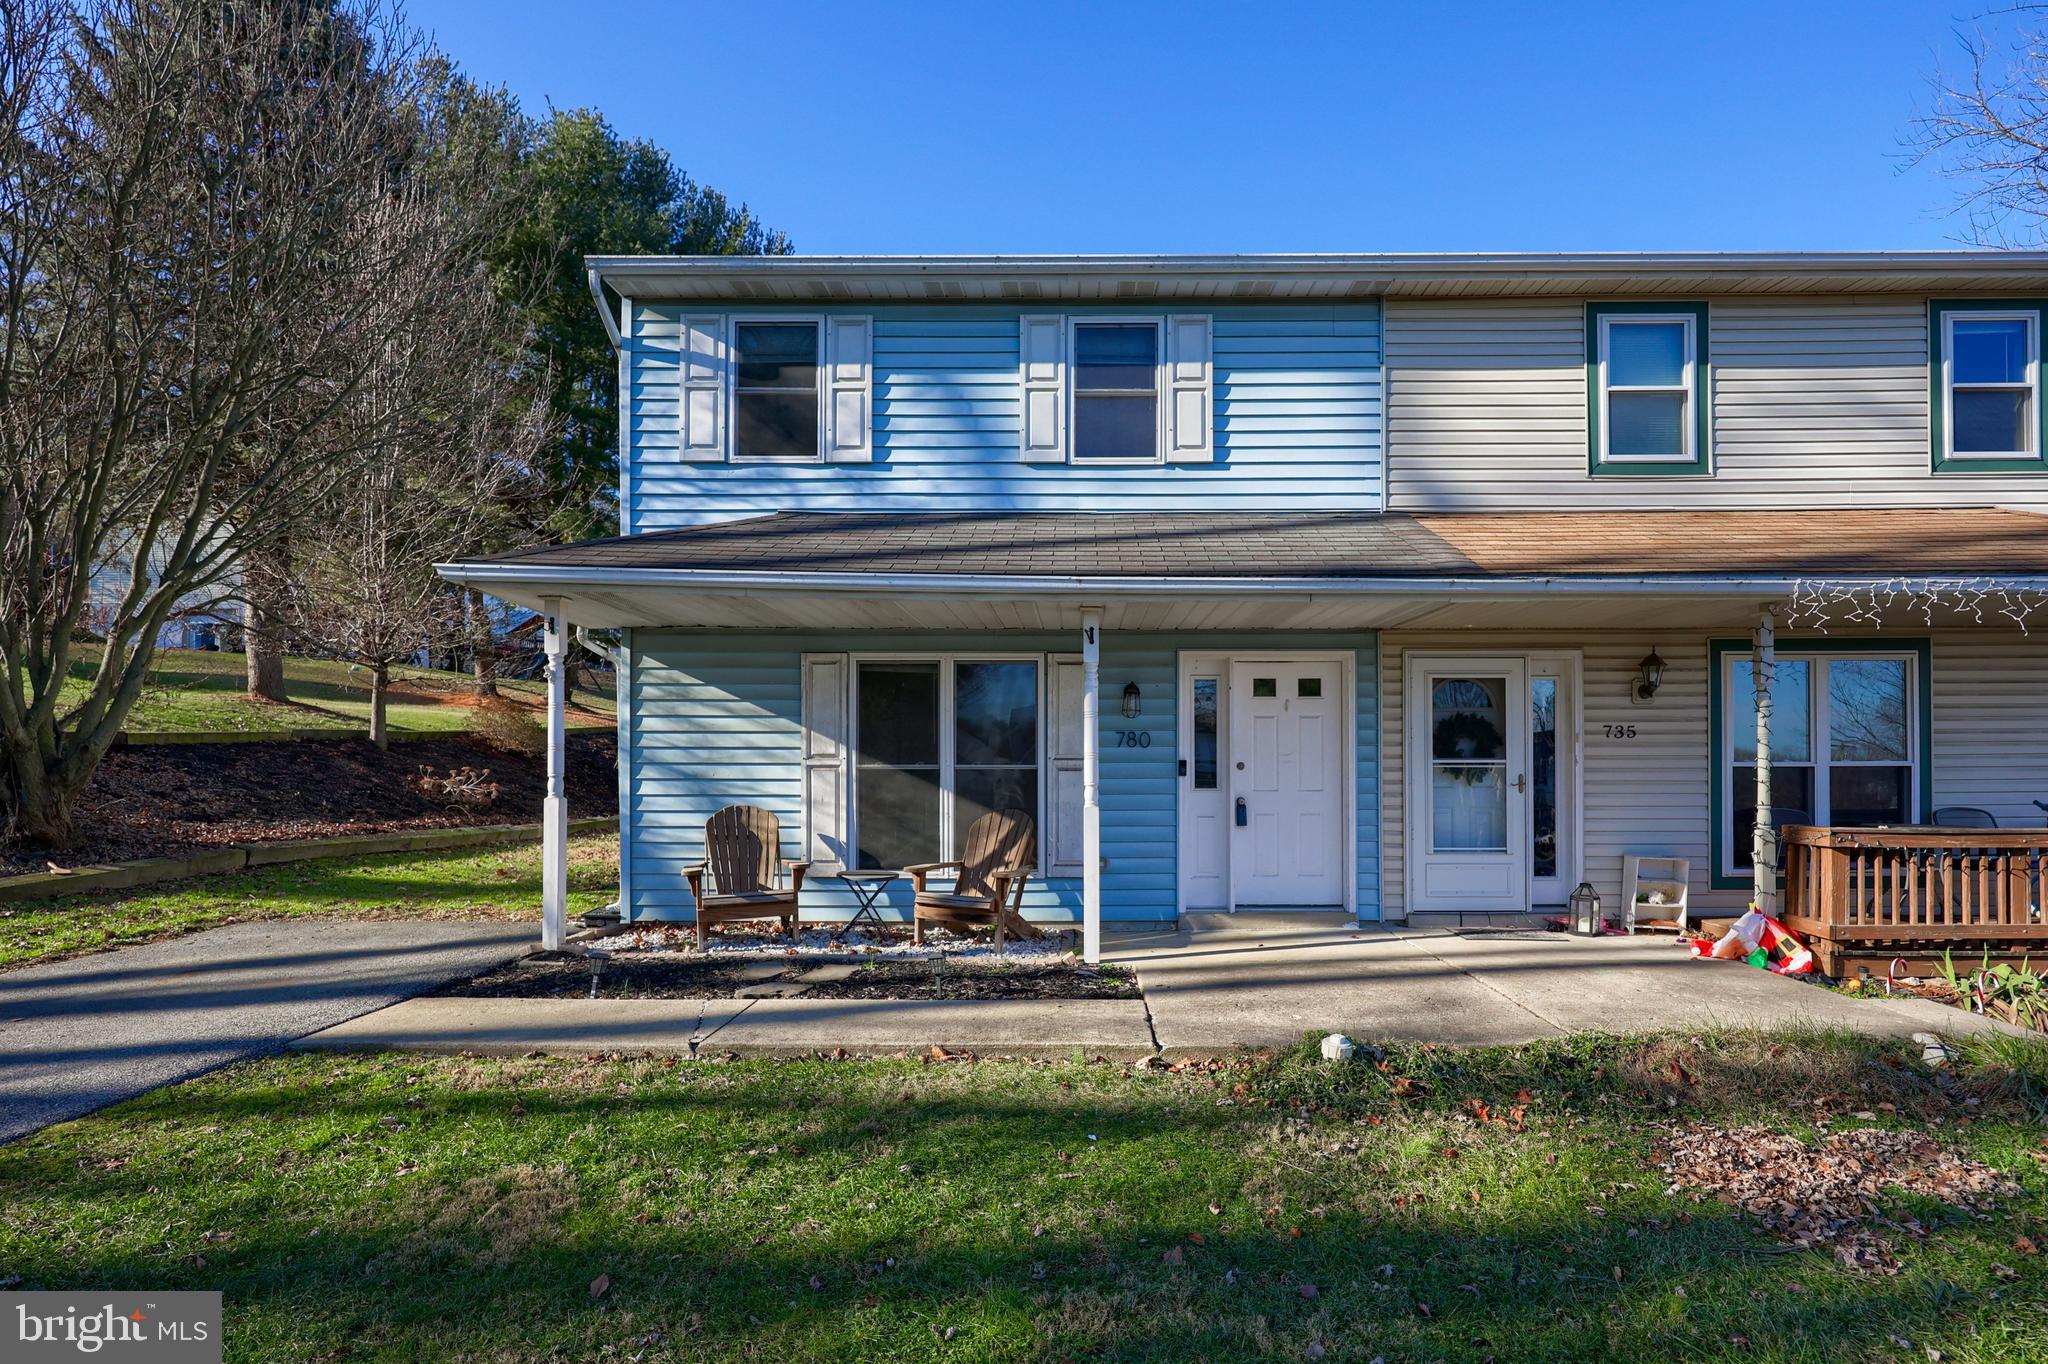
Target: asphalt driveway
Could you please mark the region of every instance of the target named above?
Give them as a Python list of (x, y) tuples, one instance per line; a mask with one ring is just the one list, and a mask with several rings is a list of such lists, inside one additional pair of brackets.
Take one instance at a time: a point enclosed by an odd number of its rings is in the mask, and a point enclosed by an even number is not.
[(242, 1059), (276, 1051), (297, 1038), (515, 958), (537, 945), (535, 927), (523, 923), (321, 919), (308, 918), (231, 925), (164, 941), (0, 973), (0, 1142)]

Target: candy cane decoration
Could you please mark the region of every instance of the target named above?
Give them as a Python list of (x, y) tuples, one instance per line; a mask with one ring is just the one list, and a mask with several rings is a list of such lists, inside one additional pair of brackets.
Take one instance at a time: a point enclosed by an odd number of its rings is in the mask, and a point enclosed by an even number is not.
[(1908, 965), (1903, 957), (1894, 957), (1888, 967), (1886, 982), (1886, 992), (1888, 997), (1892, 995), (1895, 980), (1905, 975)]

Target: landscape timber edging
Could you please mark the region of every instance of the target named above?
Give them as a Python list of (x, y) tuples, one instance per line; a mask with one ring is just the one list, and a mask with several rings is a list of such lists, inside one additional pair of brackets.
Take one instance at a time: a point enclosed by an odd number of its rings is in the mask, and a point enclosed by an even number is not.
[[(250, 731), (118, 731), (111, 747), (133, 747), (300, 742), (369, 741), (368, 728), (333, 727), (300, 727), (296, 728)], [(474, 736), (468, 729), (442, 731), (386, 731), (391, 742), (468, 739)], [(604, 732), (616, 726), (602, 723), (571, 724), (567, 731), (572, 738), (581, 733)]]
[[(0, 903), (20, 902), (123, 889), (153, 883), (238, 871), (253, 867), (339, 857), (461, 848), (513, 842), (541, 835), (538, 823), (427, 829), (235, 845), (180, 856), (83, 867), (64, 873), (36, 873), (0, 878)], [(592, 817), (569, 821), (570, 835), (617, 831), (618, 817)]]

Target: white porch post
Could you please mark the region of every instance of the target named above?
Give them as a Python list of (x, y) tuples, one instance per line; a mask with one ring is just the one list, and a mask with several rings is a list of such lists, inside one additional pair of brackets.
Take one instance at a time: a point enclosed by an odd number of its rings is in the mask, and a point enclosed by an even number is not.
[(565, 941), (567, 889), (566, 856), (568, 813), (565, 789), (566, 746), (565, 715), (567, 684), (567, 626), (558, 597), (545, 599), (544, 645), (548, 688), (546, 792), (543, 811), (542, 922), (542, 947), (548, 951), (560, 951)]
[(1086, 606), (1081, 610), (1084, 678), (1082, 710), (1083, 826), (1083, 922), (1084, 960), (1097, 964), (1101, 957), (1101, 837), (1099, 792), (1100, 644), (1102, 609)]
[(1775, 668), (1775, 624), (1773, 612), (1768, 606), (1761, 611), (1754, 637), (1753, 673), (1755, 700), (1755, 805), (1757, 814), (1752, 841), (1753, 899), (1760, 911), (1776, 915), (1778, 830), (1772, 818), (1771, 746), (1773, 706), (1772, 696)]

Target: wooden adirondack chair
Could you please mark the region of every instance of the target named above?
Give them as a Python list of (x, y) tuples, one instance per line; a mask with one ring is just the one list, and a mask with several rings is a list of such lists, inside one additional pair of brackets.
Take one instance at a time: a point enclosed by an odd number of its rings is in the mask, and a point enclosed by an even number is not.
[[(1030, 939), (1044, 935), (1024, 920), (1020, 912), (1021, 897), (1036, 856), (1034, 820), (1025, 812), (1013, 809), (986, 813), (969, 827), (962, 859), (905, 867), (914, 887), (913, 940), (922, 944), (927, 922), (958, 929), (992, 926), (996, 951), (1002, 953), (1006, 935)], [(950, 893), (928, 889), (928, 877), (950, 868), (958, 873)]]
[[(705, 838), (706, 861), (682, 868), (696, 905), (696, 943), (699, 948), (706, 946), (708, 926), (722, 921), (780, 918), (785, 931), (793, 938), (799, 923), (799, 894), (809, 862), (782, 861), (779, 820), (772, 812), (745, 804), (722, 807), (707, 820)], [(707, 866), (716, 888), (715, 894), (705, 892)], [(790, 882), (782, 886), (785, 870)]]

